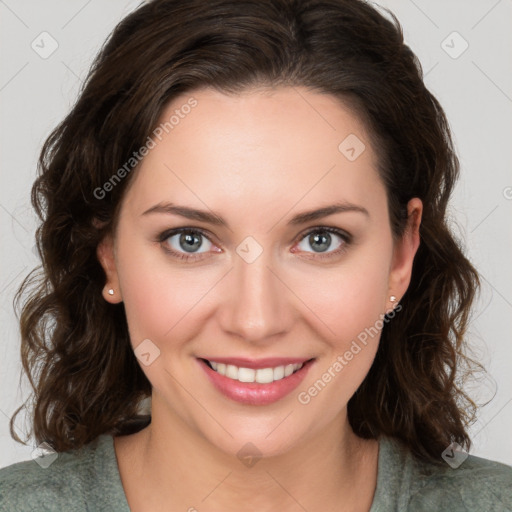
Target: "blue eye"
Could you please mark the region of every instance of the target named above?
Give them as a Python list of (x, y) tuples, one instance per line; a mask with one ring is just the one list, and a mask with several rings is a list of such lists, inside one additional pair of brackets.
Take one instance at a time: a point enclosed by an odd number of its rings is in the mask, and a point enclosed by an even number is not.
[(172, 255), (182, 259), (198, 259), (193, 255), (198, 254), (204, 254), (201, 252), (195, 252), (205, 246), (204, 240), (208, 240), (209, 245), (211, 243), (203, 232), (197, 229), (181, 228), (164, 233), (159, 237), (161, 242), (165, 244), (164, 249)]
[[(345, 250), (346, 246), (350, 243), (350, 236), (342, 231), (334, 228), (323, 227), (319, 228), (315, 228), (307, 232), (305, 236), (301, 239), (307, 245), (316, 249), (312, 252), (320, 257), (320, 258), (329, 257), (336, 255)], [(329, 247), (331, 247), (333, 243), (333, 235), (342, 241), (338, 244), (334, 251), (329, 251)], [(299, 244), (301, 251), (306, 249)]]
[[(157, 241), (161, 244), (164, 251), (174, 258), (191, 261), (204, 259), (204, 254), (208, 253), (213, 245), (209, 239), (207, 234), (201, 230), (196, 228), (176, 228), (178, 229), (169, 230), (158, 236)], [(327, 227), (316, 227), (301, 235), (298, 239), (301, 243), (299, 245), (299, 251), (294, 248), (293, 252), (303, 252), (312, 255), (307, 258), (318, 259), (329, 258), (337, 256), (344, 252), (352, 240), (351, 235), (339, 229)], [(340, 239), (335, 250), (328, 250), (333, 243), (333, 235)], [(304, 242), (314, 249), (312, 252), (308, 251), (302, 245)], [(222, 252), (218, 250), (216, 252)]]

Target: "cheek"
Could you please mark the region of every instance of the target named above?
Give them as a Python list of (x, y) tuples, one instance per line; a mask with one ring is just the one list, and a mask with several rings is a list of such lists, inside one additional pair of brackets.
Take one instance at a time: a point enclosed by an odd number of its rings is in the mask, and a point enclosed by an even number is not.
[(343, 350), (344, 346), (366, 329), (374, 325), (381, 317), (385, 310), (388, 290), (388, 278), (389, 260), (385, 257), (373, 256), (369, 250), (369, 254), (359, 254), (349, 259), (335, 269), (319, 269), (309, 273), (306, 281), (298, 279), (294, 279), (293, 287), (309, 308), (315, 314), (310, 318), (316, 317), (316, 324), (319, 320), (326, 326), (321, 331), (326, 333), (326, 337), (336, 349)]
[(381, 330), (383, 326), (383, 300), (387, 287), (387, 282), (379, 271), (371, 272), (367, 269), (365, 274), (354, 274), (330, 281), (329, 293), (324, 292), (322, 301), (319, 300), (316, 306), (322, 313), (321, 318), (329, 327), (332, 332), (325, 339), (327, 343), (315, 369), (304, 382), (298, 391), (296, 398), (306, 417), (322, 417), (321, 424), (311, 428), (319, 428), (333, 420), (347, 404), (364, 380), (370, 369), (379, 345)]
[(144, 339), (149, 338), (160, 346), (167, 340), (171, 338), (178, 339), (177, 333), (187, 324), (187, 316), (204, 294), (205, 283), (195, 279), (191, 273), (175, 271), (159, 252), (160, 248), (150, 247), (137, 247), (133, 244), (123, 252), (122, 246), (119, 251), (118, 270), (122, 293), (131, 339), (134, 347)]
[[(338, 269), (325, 273), (320, 272), (310, 282), (316, 282), (315, 292), (308, 294), (308, 305), (329, 329), (322, 328), (322, 332), (326, 332), (324, 350), (316, 368), (300, 388), (297, 398), (301, 405), (315, 404), (312, 406), (328, 411), (325, 420), (332, 419), (340, 409), (327, 404), (337, 403), (341, 408), (346, 404), (365, 378), (373, 362), (378, 346), (382, 327), (388, 288), (388, 274), (390, 259), (385, 257), (390, 251), (378, 251), (374, 249), (357, 253), (357, 258), (348, 259)], [(320, 325), (317, 318), (316, 325)]]
[(356, 271), (352, 272), (343, 279), (343, 286), (346, 291), (343, 297), (339, 298), (338, 304), (342, 304), (342, 308), (338, 310), (337, 316), (333, 316), (334, 325), (346, 340), (347, 336), (351, 339), (355, 338), (365, 329), (374, 325), (384, 311), (385, 298), (388, 286), (388, 276), (384, 268), (380, 264), (363, 266)]

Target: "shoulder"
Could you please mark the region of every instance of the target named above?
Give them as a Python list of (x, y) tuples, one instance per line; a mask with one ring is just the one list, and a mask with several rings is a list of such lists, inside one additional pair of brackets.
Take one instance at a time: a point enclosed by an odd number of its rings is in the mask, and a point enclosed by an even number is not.
[(73, 503), (73, 510), (85, 510), (85, 503), (82, 502), (88, 477), (88, 458), (83, 449), (81, 453), (72, 451), (68, 452), (48, 454), (43, 457), (14, 464), (0, 470), (0, 511), (14, 510), (18, 511), (33, 510), (59, 510), (63, 507)]
[(424, 509), (434, 504), (439, 507), (449, 505), (449, 509), (455, 511), (508, 511), (512, 512), (512, 467), (493, 461), (471, 455), (467, 455), (466, 459), (457, 467), (451, 467), (447, 464), (439, 466), (425, 463), (417, 462), (417, 481), (411, 499), (411, 508), (417, 503), (424, 503)]
[(453, 451), (449, 452), (450, 458), (445, 459), (454, 461), (451, 465), (440, 458), (439, 464), (419, 460), (412, 455), (399, 443), (393, 440), (388, 440), (388, 449), (394, 450), (394, 462), (400, 464), (402, 472), (398, 482), (402, 493), (398, 500), (402, 505), (398, 510), (413, 510), (418, 512), (436, 510), (449, 510), (453, 512), (489, 511), (512, 512), (512, 467), (507, 465), (461, 452), (455, 453), (455, 461)]
[(17, 510), (17, 512), (32, 511), (49, 511), (63, 510), (74, 512), (89, 510), (91, 506), (95, 509), (104, 509), (95, 506), (104, 494), (104, 487), (112, 482), (116, 483), (115, 476), (116, 464), (112, 436), (102, 435), (79, 450), (48, 454), (41, 458), (20, 462), (0, 469), (0, 512)]

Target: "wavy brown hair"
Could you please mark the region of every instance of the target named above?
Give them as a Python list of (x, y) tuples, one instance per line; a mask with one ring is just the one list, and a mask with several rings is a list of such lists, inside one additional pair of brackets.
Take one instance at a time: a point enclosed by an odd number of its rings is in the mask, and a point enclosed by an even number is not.
[[(382, 13), (362, 0), (153, 0), (135, 10), (118, 24), (98, 54), (72, 110), (46, 140), (39, 159), (39, 173), (32, 190), (32, 202), (42, 222), (36, 234), (42, 265), (27, 277), (16, 296), (20, 313), (22, 364), (33, 388), (33, 433), (37, 443), (47, 441), (57, 452), (80, 447), (104, 433), (116, 435), (137, 431), (151, 420), (139, 414), (139, 402), (151, 394), (151, 385), (143, 373), (131, 347), (123, 304), (111, 305), (101, 297), (106, 278), (95, 253), (99, 242), (115, 228), (119, 206), (136, 168), (106, 193), (103, 187), (151, 135), (165, 106), (178, 94), (207, 86), (231, 94), (255, 87), (302, 86), (336, 97), (355, 111), (366, 126), (379, 159), (379, 171), (387, 190), (390, 223), (395, 240), (403, 234), (407, 221), (406, 204), (413, 196), (421, 199), (424, 206), (419, 248), (414, 261), (411, 283), (401, 302), (404, 311), (384, 326), (376, 358), (366, 378), (348, 404), (349, 421), (355, 433), (365, 439), (387, 434), (402, 441), (417, 457), (438, 462), (442, 451), (454, 440), (469, 450), (470, 440), (466, 429), (475, 416), (476, 406), (463, 391), (459, 377), (471, 372), (465, 337), (471, 307), (480, 280), (448, 226), (446, 207), (460, 169), (443, 109), (424, 84), (420, 63), (404, 41), (400, 24), (391, 12)], [(21, 443), (12, 426), (24, 403), (11, 418), (11, 435)]]

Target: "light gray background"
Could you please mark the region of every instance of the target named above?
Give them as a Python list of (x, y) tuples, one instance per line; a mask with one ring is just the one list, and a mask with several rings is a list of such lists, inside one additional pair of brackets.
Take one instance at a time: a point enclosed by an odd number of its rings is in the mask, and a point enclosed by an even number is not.
[[(462, 176), (451, 203), (454, 228), (466, 245), (469, 256), (482, 274), (483, 287), (470, 328), (469, 336), (479, 360), (486, 366), (489, 376), (470, 388), (476, 401), (484, 402), (495, 396), (489, 405), (480, 410), (478, 422), (471, 428), (474, 446), (470, 453), (511, 464), (512, 384), (510, 365), (512, 361), (512, 231), (510, 227), (512, 200), (511, 146), (512, 140), (512, 0), (382, 0), (377, 3), (390, 8), (401, 22), (407, 42), (419, 57), (426, 76), (426, 84), (444, 107), (453, 130), (462, 169)], [(0, 375), (0, 467), (30, 458), (35, 444), (24, 447), (10, 438), (7, 421), (29, 390), (26, 379), (19, 387), (21, 369), (18, 328), (12, 305), (14, 293), (24, 277), (38, 262), (33, 250), (36, 221), (30, 205), (29, 191), (35, 175), (36, 161), (42, 144), (52, 128), (64, 117), (73, 103), (93, 57), (117, 22), (140, 4), (140, 0), (44, 0), (0, 0), (0, 48), (1, 162), (2, 168), (0, 194), (0, 324), (2, 328)], [(58, 43), (58, 49), (45, 60), (30, 47), (33, 42), (50, 49), (49, 38), (42, 44), (40, 33), (47, 31)], [(465, 44), (470, 44), (465, 52), (458, 56)], [(21, 415), (17, 426), (24, 427)]]

